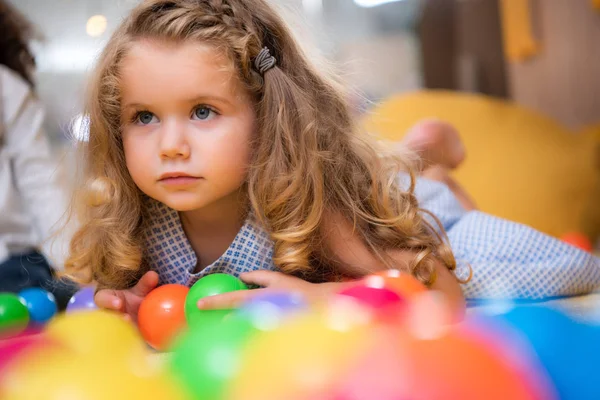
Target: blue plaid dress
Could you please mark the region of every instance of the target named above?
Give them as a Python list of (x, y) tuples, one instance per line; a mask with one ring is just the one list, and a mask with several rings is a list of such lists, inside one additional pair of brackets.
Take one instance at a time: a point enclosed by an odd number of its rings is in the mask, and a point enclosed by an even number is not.
[[(441, 220), (458, 263), (457, 274), (461, 278), (469, 275), (469, 265), (473, 270), (473, 278), (462, 287), (467, 299), (481, 299), (504, 298), (536, 300), (551, 297), (574, 295), (588, 292), (600, 285), (600, 259), (522, 224), (515, 223), (480, 212), (464, 210), (447, 186), (435, 181), (419, 178), (416, 187), (416, 194), (422, 208), (430, 211)], [(254, 216), (250, 215), (228, 249), (220, 258), (200, 272), (194, 274), (197, 258), (183, 231), (178, 212), (152, 199), (149, 205), (151, 221), (145, 233), (147, 256), (151, 268), (159, 274), (161, 284), (176, 283), (191, 286), (202, 276), (219, 272), (238, 276), (244, 272), (261, 269), (276, 270), (272, 260), (273, 244), (268, 233), (260, 225)]]
[(251, 213), (225, 253), (214, 262), (199, 272), (193, 273), (198, 260), (185, 234), (177, 211), (155, 200), (148, 200), (150, 222), (145, 233), (145, 240), (147, 252), (147, 258), (151, 268), (159, 274), (159, 284), (179, 284), (190, 286), (203, 276), (214, 273), (224, 273), (237, 276), (245, 272), (262, 269), (276, 270), (272, 260), (273, 246), (270, 236)]

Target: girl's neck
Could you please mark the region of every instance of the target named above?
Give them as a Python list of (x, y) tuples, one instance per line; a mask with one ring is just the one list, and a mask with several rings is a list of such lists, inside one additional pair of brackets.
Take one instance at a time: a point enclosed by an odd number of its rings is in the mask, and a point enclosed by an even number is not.
[(247, 203), (242, 191), (238, 191), (214, 204), (195, 210), (180, 212), (180, 217), (184, 231), (197, 257), (198, 261), (194, 272), (198, 272), (218, 259), (229, 247), (242, 227), (247, 216)]

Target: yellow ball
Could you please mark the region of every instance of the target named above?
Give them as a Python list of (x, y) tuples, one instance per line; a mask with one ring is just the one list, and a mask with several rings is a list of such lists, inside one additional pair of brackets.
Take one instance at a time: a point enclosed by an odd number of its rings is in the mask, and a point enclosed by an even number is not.
[(104, 357), (91, 357), (57, 348), (27, 354), (12, 365), (0, 382), (0, 397), (4, 400), (107, 400), (157, 399), (186, 400), (184, 396), (169, 378), (162, 373), (162, 368), (148, 364), (141, 368), (131, 368), (125, 363)]
[(76, 312), (59, 316), (50, 322), (46, 329), (48, 337), (55, 340), (68, 349), (83, 355), (125, 355), (135, 352), (143, 352), (147, 348), (136, 327), (131, 323), (123, 319), (121, 315), (106, 311), (97, 310), (89, 312)]
[(276, 329), (260, 333), (249, 341), (242, 355), (242, 365), (237, 376), (233, 381), (229, 398), (239, 400), (259, 399), (264, 400), (277, 400), (291, 398), (315, 398), (321, 393), (327, 393), (364, 350), (368, 343), (368, 327), (363, 324), (357, 324), (350, 320), (338, 321), (328, 318), (325, 312), (308, 315), (303, 315)]

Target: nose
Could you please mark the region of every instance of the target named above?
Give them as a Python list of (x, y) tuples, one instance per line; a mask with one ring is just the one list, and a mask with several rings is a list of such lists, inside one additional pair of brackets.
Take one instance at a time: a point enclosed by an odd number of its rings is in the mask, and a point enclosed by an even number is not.
[(190, 157), (190, 147), (186, 138), (185, 127), (180, 124), (176, 121), (168, 121), (163, 124), (162, 130), (160, 133), (160, 155), (162, 159), (175, 159), (180, 158), (184, 159)]

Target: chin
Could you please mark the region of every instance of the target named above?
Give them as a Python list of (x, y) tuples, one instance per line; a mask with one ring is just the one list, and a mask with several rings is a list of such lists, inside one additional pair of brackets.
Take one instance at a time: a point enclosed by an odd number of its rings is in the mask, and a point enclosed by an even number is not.
[(198, 195), (190, 196), (182, 195), (184, 196), (166, 196), (157, 199), (157, 200), (171, 208), (177, 211), (182, 212), (190, 211), (199, 209), (205, 207), (208, 202), (198, 199)]
[(183, 212), (196, 210), (201, 208), (205, 205), (204, 204), (192, 201), (161, 201), (169, 207), (179, 212)]

